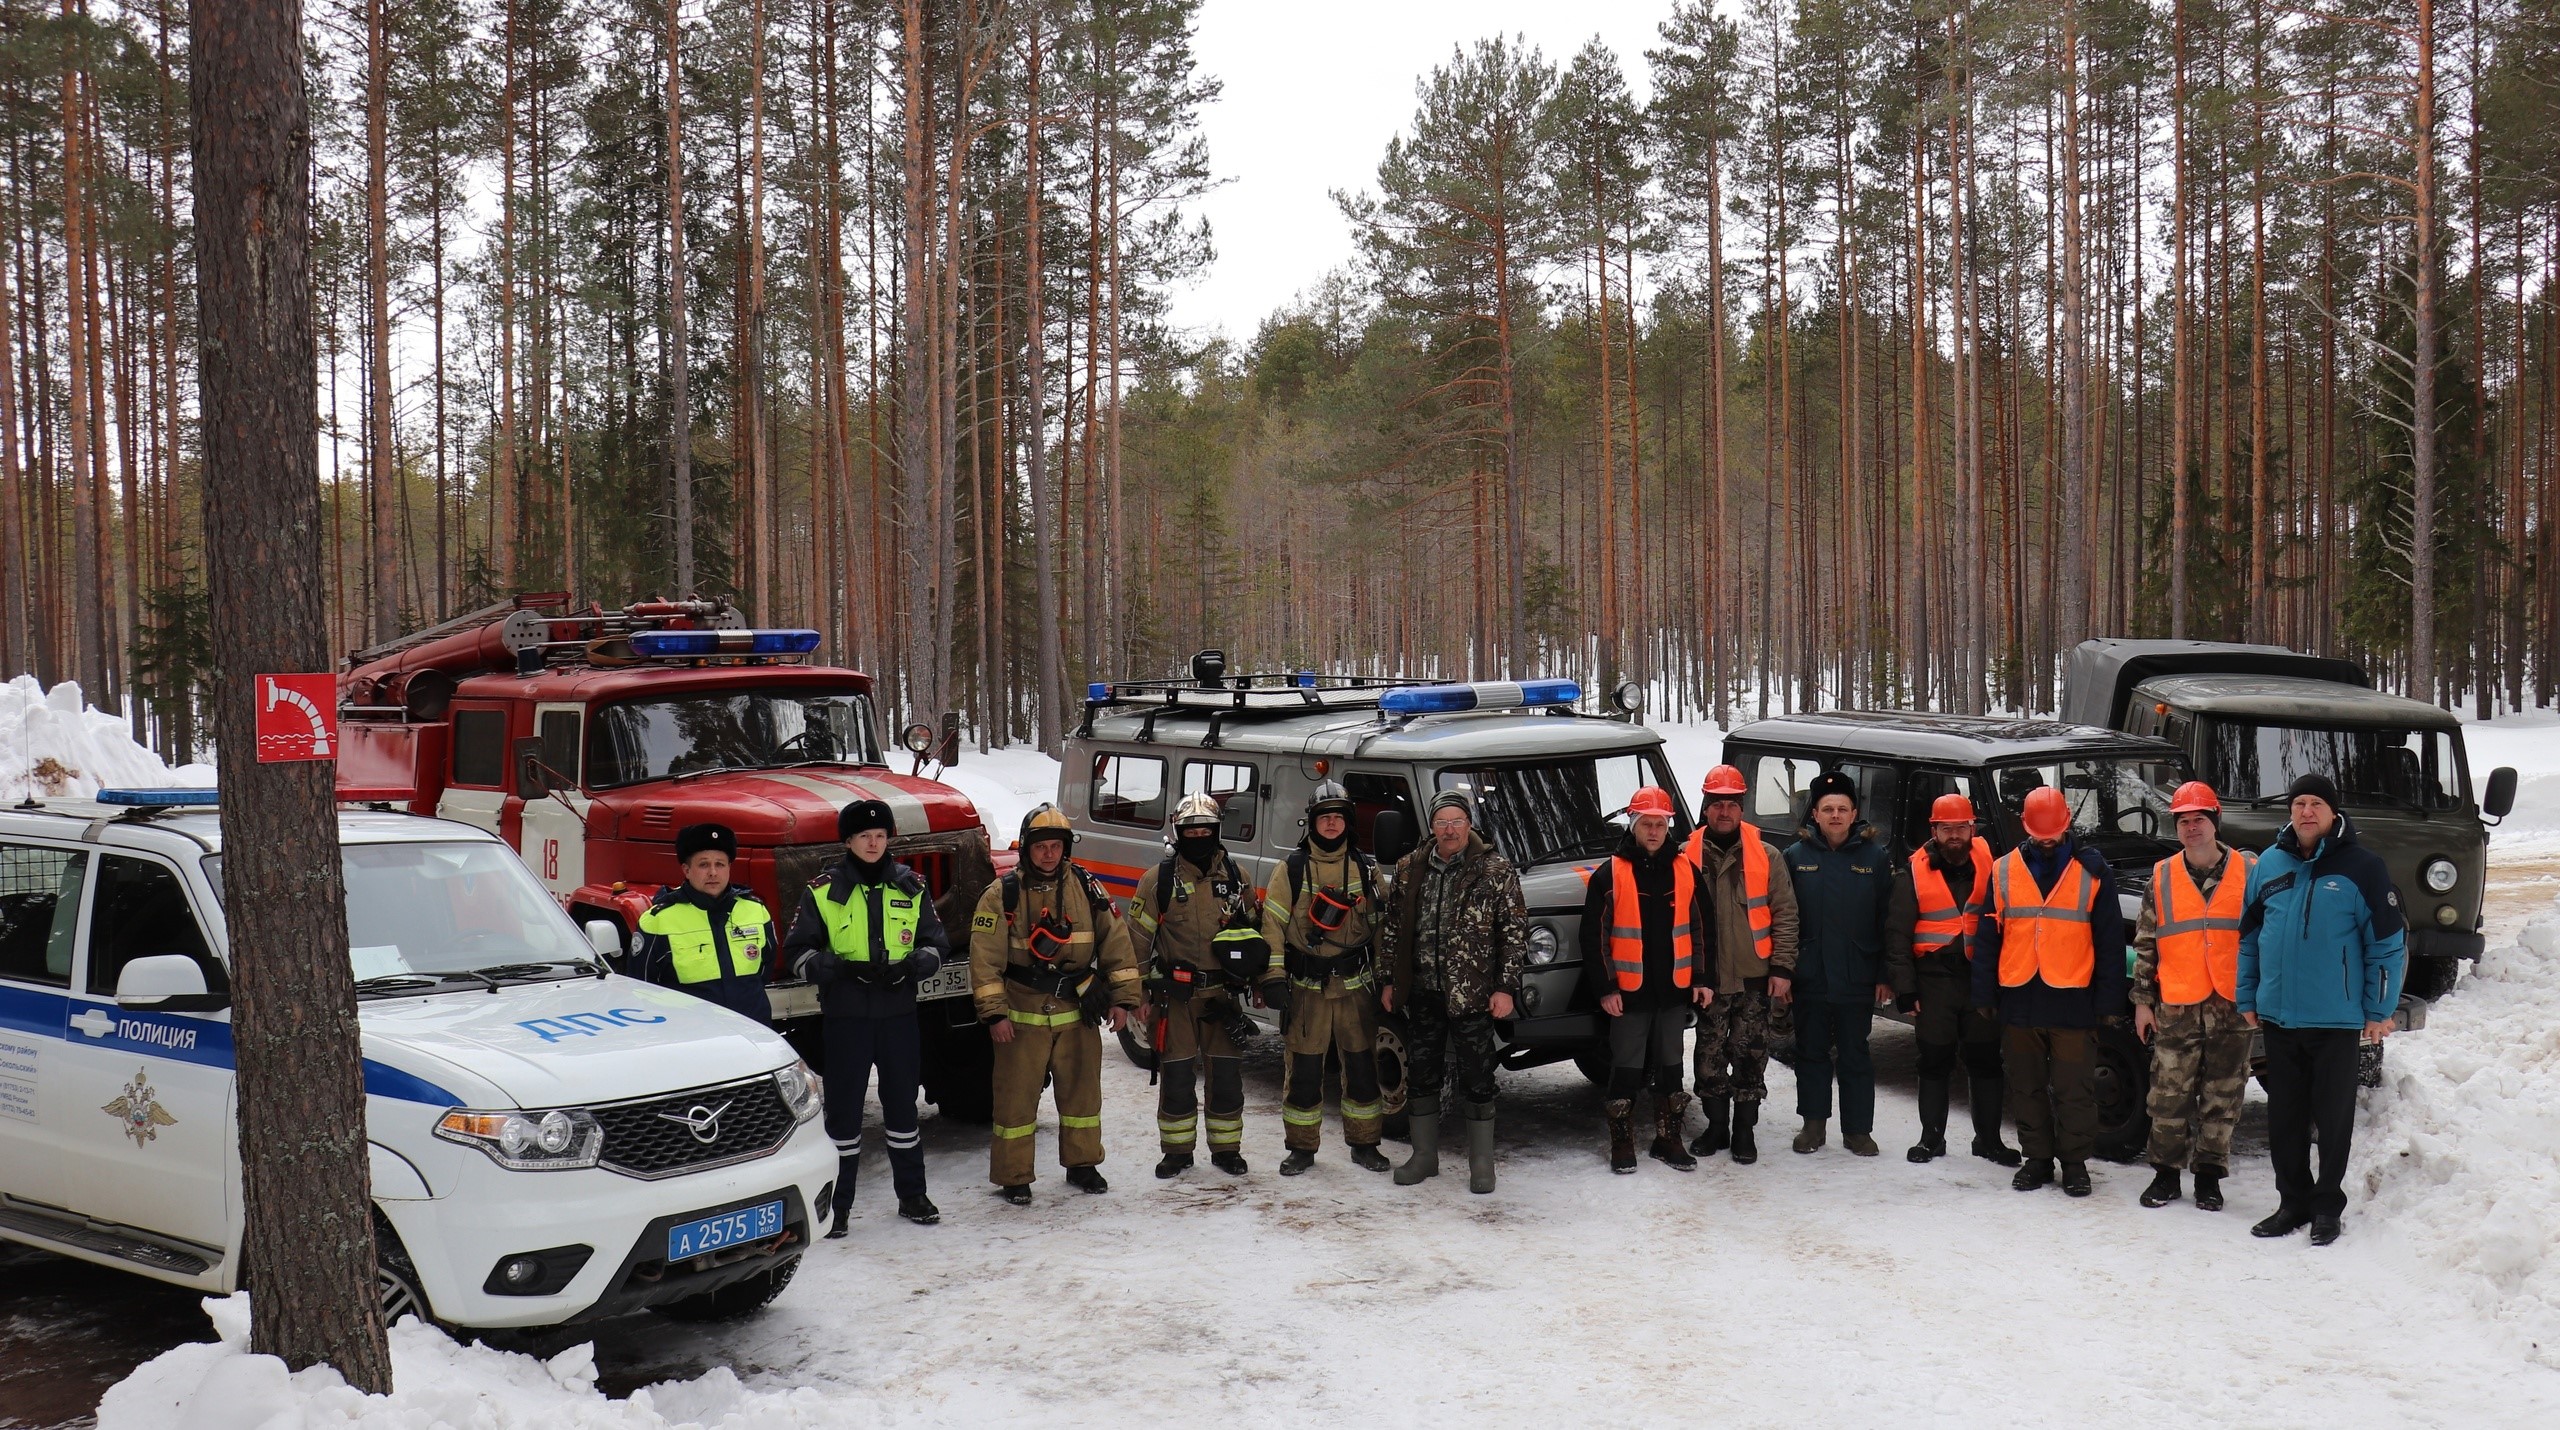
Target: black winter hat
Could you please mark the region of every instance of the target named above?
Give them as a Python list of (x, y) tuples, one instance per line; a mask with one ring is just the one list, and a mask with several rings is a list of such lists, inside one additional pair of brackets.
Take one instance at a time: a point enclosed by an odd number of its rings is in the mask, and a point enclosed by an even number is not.
[(2341, 797), (2335, 782), (2325, 774), (2314, 772), (2298, 776), (2288, 788), (2288, 799), (2309, 795), (2319, 798), (2335, 813), (2341, 806)]
[(838, 840), (847, 840), (857, 834), (874, 829), (895, 833), (894, 815), (884, 802), (874, 799), (860, 799), (846, 805), (839, 811), (838, 826)]
[(1819, 805), (1825, 797), (1835, 794), (1846, 796), (1855, 808), (1860, 801), (1854, 778), (1834, 770), (1817, 776), (1809, 785), (1807, 807), (1808, 812)]
[(707, 851), (717, 851), (734, 860), (737, 850), (737, 841), (734, 832), (724, 825), (706, 822), (689, 825), (678, 831), (675, 841), (676, 856), (680, 865), (687, 864), (694, 855)]

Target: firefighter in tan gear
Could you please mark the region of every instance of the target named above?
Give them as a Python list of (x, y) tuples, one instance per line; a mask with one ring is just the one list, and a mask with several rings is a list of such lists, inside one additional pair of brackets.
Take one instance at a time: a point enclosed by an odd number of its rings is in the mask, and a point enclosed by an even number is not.
[(1161, 1179), (1177, 1176), (1193, 1165), (1201, 1117), (1196, 1077), (1205, 1061), (1207, 1138), (1214, 1167), (1232, 1176), (1249, 1170), (1241, 1152), (1243, 1096), (1240, 1052), (1229, 1025), (1240, 1015), (1240, 998), (1262, 981), (1270, 963), (1259, 900), (1250, 876), (1230, 857), (1220, 841), (1221, 807), (1213, 796), (1199, 792), (1185, 797), (1176, 809), (1174, 852), (1142, 877), (1126, 909), (1132, 942), (1146, 981), (1148, 1030), (1159, 1061), (1158, 1123), (1162, 1156), (1154, 1172)]
[(1321, 1138), (1323, 1080), (1328, 1051), (1339, 1056), (1342, 1084), (1340, 1109), (1351, 1160), (1369, 1171), (1386, 1171), (1391, 1165), (1378, 1148), (1382, 1131), (1379, 1083), (1375, 1055), (1376, 1006), (1374, 928), (1380, 901), (1376, 863), (1351, 845), (1353, 802), (1343, 784), (1328, 779), (1317, 787), (1307, 807), (1306, 837), (1272, 876), (1263, 897), (1264, 940), (1281, 958), (1262, 980), (1264, 1002), (1282, 1012), (1288, 1063), (1282, 1106), (1286, 1154), (1279, 1173), (1295, 1177), (1312, 1167)]
[(984, 892), (972, 919), (969, 977), (976, 1008), (994, 1044), (991, 1180), (1012, 1205), (1029, 1204), (1035, 1157), (1033, 1138), (1042, 1087), (1054, 1079), (1060, 1159), (1069, 1185), (1097, 1195), (1109, 1189), (1097, 1166), (1103, 1160), (1100, 1022), (1119, 1032), (1139, 1003), (1140, 974), (1124, 922), (1091, 874), (1072, 861), (1073, 832), (1066, 815), (1045, 802), (1025, 815), (1019, 834), (1020, 865)]

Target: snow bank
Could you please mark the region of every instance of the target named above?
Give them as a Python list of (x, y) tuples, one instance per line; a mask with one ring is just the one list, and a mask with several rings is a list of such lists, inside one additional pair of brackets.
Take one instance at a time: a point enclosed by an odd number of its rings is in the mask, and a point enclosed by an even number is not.
[(2560, 712), (2528, 709), (2485, 722), (2465, 721), (2464, 739), (2474, 790), (2484, 789), (2491, 770), (2501, 765), (2514, 767), (2519, 775), (2515, 808), (2492, 835), (2492, 847), (2500, 851), (2560, 852)]
[(2544, 1364), (2560, 1367), (2560, 903), (2531, 919), (2517, 940), (2489, 950), (2454, 992), (2432, 1004), (2426, 1029), (2390, 1039), (2385, 1086), (2367, 1095), (2355, 1149), (2355, 1167), (2366, 1183), (2372, 1222), (2387, 1224), (2406, 1237), (2417, 1260), (2491, 1319), (2515, 1329)]
[(943, 769), (937, 777), (968, 797), (976, 806), (994, 847), (1003, 848), (1015, 837), (1022, 816), (1039, 803), (1056, 801), (1061, 763), (1028, 745), (1013, 745), (983, 754), (964, 752), (959, 762)]
[(878, 1424), (877, 1406), (862, 1398), (807, 1389), (768, 1391), (749, 1389), (728, 1369), (718, 1369), (691, 1381), (661, 1383), (617, 1401), (597, 1392), (594, 1348), (584, 1343), (547, 1360), (458, 1343), (412, 1318), (388, 1332), (395, 1389), (389, 1396), (365, 1396), (326, 1366), (291, 1374), (279, 1358), (248, 1353), (249, 1308), (246, 1292), (204, 1302), (219, 1339), (180, 1346), (148, 1362), (108, 1391), (98, 1407), (99, 1430), (296, 1430), (326, 1426), (336, 1430), (673, 1430), (798, 1430)]
[(85, 797), (106, 786), (212, 786), (215, 772), (210, 765), (190, 764), (171, 770), (155, 753), (133, 742), (127, 722), (121, 717), (86, 706), (80, 686), (66, 680), (46, 692), (32, 675), (20, 675), (0, 685), (0, 804), (14, 804), (30, 797)]

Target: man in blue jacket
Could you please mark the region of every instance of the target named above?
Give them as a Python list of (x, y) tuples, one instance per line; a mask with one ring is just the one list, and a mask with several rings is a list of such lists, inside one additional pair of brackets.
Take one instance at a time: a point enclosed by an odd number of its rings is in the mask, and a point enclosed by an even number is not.
[(1896, 991), (1885, 981), (1884, 932), (1893, 883), (1890, 856), (1871, 826), (1861, 823), (1855, 782), (1835, 770), (1811, 781), (1808, 826), (1784, 855), (1799, 915), (1796, 965), (1792, 978), (1773, 974), (1768, 988), (1773, 1002), (1793, 1006), (1797, 1038), (1797, 1104), (1804, 1126), (1791, 1144), (1795, 1152), (1809, 1154), (1824, 1146), (1836, 1070), (1844, 1145), (1855, 1155), (1873, 1157), (1880, 1151), (1872, 1136), (1876, 1086), (1869, 1045), (1874, 1006), (1891, 1001)]
[[(2251, 870), (2242, 920), (2235, 1001), (2242, 1018), (2264, 1034), (2270, 1153), (2280, 1197), (2278, 1210), (2251, 1228), (2257, 1237), (2281, 1237), (2309, 1224), (2314, 1246), (2336, 1241), (2345, 1204), (2343, 1187), (2356, 1107), (2359, 1038), (2382, 1039), (2391, 1033), (2405, 968), (2404, 917), (2384, 860), (2359, 846), (2330, 778), (2313, 772), (2291, 784), (2290, 823)], [(2317, 1127), (2319, 1178), (2312, 1179), (2309, 1143)]]

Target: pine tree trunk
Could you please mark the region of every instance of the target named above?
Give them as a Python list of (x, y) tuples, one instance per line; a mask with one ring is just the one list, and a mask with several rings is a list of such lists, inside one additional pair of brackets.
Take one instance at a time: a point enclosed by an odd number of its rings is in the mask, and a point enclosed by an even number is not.
[(387, 199), (387, 85), (388, 63), (387, 0), (367, 0), (366, 199), (369, 366), (368, 479), (372, 642), (387, 642), (400, 635), (396, 535), (398, 487), (392, 396)]
[(683, 190), (680, 7), (676, 0), (666, 0), (665, 79), (668, 251), (668, 297), (669, 446), (673, 494), (674, 583), (680, 599), (696, 595), (694, 498), (691, 462), (692, 435), (689, 384), (689, 340), (686, 302), (688, 285), (684, 245), (685, 216)]
[(1045, 401), (1046, 397), (1045, 350), (1046, 327), (1041, 162), (1043, 156), (1041, 95), (1043, 18), (1037, 9), (1030, 12), (1025, 108), (1025, 196), (1026, 224), (1025, 322), (1029, 496), (1034, 542), (1035, 664), (1037, 687), (1034, 703), (1036, 739), (1042, 752), (1055, 755), (1062, 746), (1064, 689), (1056, 581), (1054, 520), (1050, 494)]
[(2435, 98), (2433, 0), (2416, 0), (2416, 71), (2412, 131), (2415, 154), (2415, 181), (2412, 252), (2415, 323), (2411, 417), (2412, 459), (2410, 695), (2436, 703), (2442, 698), (2435, 629), (2436, 564), (2435, 535), (2437, 472), (2436, 365), (2439, 358), (2434, 230), (2436, 195), (2434, 142)]

